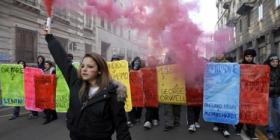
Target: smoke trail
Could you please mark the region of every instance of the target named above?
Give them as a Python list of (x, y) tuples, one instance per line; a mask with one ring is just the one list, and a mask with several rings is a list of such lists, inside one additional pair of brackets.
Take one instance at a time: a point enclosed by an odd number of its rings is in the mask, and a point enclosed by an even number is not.
[[(214, 52), (220, 51), (224, 52), (225, 47), (229, 44), (228, 31), (224, 30), (215, 32), (214, 34), (205, 34), (202, 29), (191, 20), (189, 16), (190, 12), (193, 11), (197, 12), (199, 3), (195, 1), (183, 4), (178, 0), (137, 0), (123, 1), (126, 3), (116, 3), (112, 0), (80, 0), (73, 2), (73, 0), (57, 0), (56, 3), (62, 7), (74, 10), (78, 9), (76, 3), (82, 3), (80, 7), (83, 9), (86, 14), (95, 15), (110, 22), (117, 22), (122, 21), (119, 26), (123, 26), (137, 30), (141, 35), (145, 35), (147, 39), (145, 46), (149, 47), (153, 56), (161, 57), (165, 52), (172, 52), (170, 57), (178, 62), (182, 70), (186, 75), (188, 84), (194, 82), (197, 78), (202, 76), (205, 62), (206, 63), (205, 59), (200, 57), (198, 51), (201, 47), (213, 48)], [(206, 41), (200, 42), (202, 38), (206, 38)]]
[(52, 12), (53, 0), (44, 0), (45, 7), (47, 12), (48, 17), (51, 17)]

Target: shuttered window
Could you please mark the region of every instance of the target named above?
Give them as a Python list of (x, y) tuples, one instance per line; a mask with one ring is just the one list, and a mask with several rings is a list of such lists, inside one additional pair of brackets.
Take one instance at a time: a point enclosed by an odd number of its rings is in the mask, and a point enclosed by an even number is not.
[(23, 60), (29, 63), (31, 63), (35, 62), (37, 55), (37, 49), (35, 46), (37, 39), (36, 32), (34, 31), (29, 30), (20, 28), (16, 28), (16, 47), (15, 51), (16, 57), (17, 62), (19, 60)]

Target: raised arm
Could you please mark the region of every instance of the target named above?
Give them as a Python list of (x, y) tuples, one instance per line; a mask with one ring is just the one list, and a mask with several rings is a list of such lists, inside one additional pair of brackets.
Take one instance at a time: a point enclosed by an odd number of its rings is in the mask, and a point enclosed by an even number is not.
[(78, 80), (77, 72), (73, 65), (72, 64), (70, 60), (68, 60), (67, 54), (61, 45), (55, 38), (52, 34), (47, 34), (45, 38), (48, 44), (48, 47), (50, 52), (53, 57), (55, 62), (58, 66), (60, 70), (61, 70), (64, 77), (69, 87), (77, 80)]

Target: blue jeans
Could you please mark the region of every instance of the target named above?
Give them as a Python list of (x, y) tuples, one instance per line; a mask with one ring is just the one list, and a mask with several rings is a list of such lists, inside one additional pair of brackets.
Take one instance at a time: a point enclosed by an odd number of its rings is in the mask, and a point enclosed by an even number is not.
[[(269, 100), (269, 122), (267, 130), (267, 132), (271, 133), (276, 132), (274, 133), (279, 133), (280, 131), (280, 97), (270, 97)], [(276, 113), (276, 116), (273, 116), (274, 112)]]

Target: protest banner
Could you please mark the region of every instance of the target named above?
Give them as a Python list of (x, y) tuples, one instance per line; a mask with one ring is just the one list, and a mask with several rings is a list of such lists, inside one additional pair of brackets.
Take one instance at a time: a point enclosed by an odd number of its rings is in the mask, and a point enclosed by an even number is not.
[(1, 79), (0, 81), (0, 105), (2, 105), (2, 92), (1, 83)]
[(208, 63), (205, 70), (204, 81), (204, 87), (203, 110), (203, 117), (205, 121), (212, 122), (230, 124), (237, 124), (239, 121), (239, 106), (240, 84), (240, 68), (239, 64), (235, 63)]
[(268, 66), (264, 65), (249, 65), (243, 64), (241, 65), (240, 66), (241, 71), (241, 75), (240, 79), (241, 81), (240, 94), (240, 121), (241, 123), (258, 125), (267, 125), (268, 121), (268, 110), (269, 88), (269, 79), (270, 75), (269, 74), (270, 70)]
[(143, 75), (143, 83), (144, 97), (144, 101), (145, 107), (158, 107), (158, 103), (157, 86), (157, 75), (156, 68), (144, 68), (140, 69)]
[[(66, 81), (63, 76), (61, 71), (57, 66), (56, 69), (56, 77), (57, 81), (56, 92), (56, 111), (59, 112), (67, 112), (67, 111), (69, 107), (69, 97), (70, 91)], [(72, 64), (78, 71), (80, 64), (79, 62), (73, 62)]]
[(24, 70), (24, 85), (25, 105), (25, 109), (27, 110), (38, 111), (42, 111), (42, 109), (38, 108), (36, 108), (35, 103), (35, 83), (34, 79), (35, 75), (42, 75), (43, 73), (43, 71), (41, 69), (29, 67), (26, 67)]
[(186, 88), (187, 104), (189, 106), (202, 106), (203, 100), (203, 86), (202, 88), (203, 84), (202, 86), (191, 86)]
[(24, 106), (24, 98), (23, 89), (24, 91), (23, 84), (23, 66), (18, 64), (0, 64), (0, 77), (2, 92), (2, 105), (5, 106)]
[(69, 88), (66, 81), (65, 80), (63, 75), (62, 74), (61, 70), (57, 67), (56, 68), (56, 77), (57, 81), (56, 92), (56, 111), (59, 112), (67, 112), (67, 111), (69, 107), (69, 95), (70, 93)]
[(35, 84), (35, 99), (36, 99), (35, 103), (36, 107), (43, 109), (55, 109), (55, 95), (56, 83), (56, 79), (55, 75), (50, 75), (46, 74), (44, 75), (36, 75), (34, 76)]
[(116, 80), (122, 83), (126, 86), (127, 90), (127, 96), (125, 104), (125, 110), (126, 112), (130, 112), (132, 109), (131, 93), (130, 88), (129, 75), (128, 62), (124, 60), (119, 61), (107, 62), (110, 74), (114, 80)]
[(157, 67), (157, 75), (158, 99), (160, 103), (169, 104), (179, 105), (183, 105), (186, 104), (186, 92), (184, 76), (183, 78), (182, 75), (180, 75), (176, 65), (164, 65), (166, 66), (161, 66)]
[(140, 71), (130, 71), (130, 86), (131, 90), (132, 104), (133, 107), (144, 107), (144, 96), (143, 85), (143, 81), (142, 72)]

